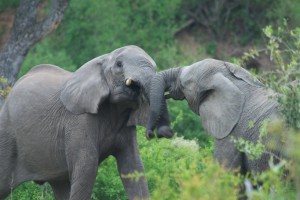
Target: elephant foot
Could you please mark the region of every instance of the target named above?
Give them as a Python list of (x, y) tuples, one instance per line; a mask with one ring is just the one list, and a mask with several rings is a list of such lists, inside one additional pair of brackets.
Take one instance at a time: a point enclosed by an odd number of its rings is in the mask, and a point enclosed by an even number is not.
[(152, 130), (146, 130), (146, 134), (145, 134), (147, 139), (152, 139), (156, 136), (155, 135)]
[[(160, 138), (172, 138), (174, 134), (173, 133), (172, 129), (168, 126), (162, 126), (158, 128), (157, 133), (157, 137)], [(154, 132), (151, 130), (146, 130), (146, 134), (145, 134), (147, 139), (153, 139), (155, 136)]]
[(157, 137), (160, 138), (172, 138), (174, 134), (173, 135), (173, 130), (168, 126), (162, 126), (158, 128), (157, 133)]

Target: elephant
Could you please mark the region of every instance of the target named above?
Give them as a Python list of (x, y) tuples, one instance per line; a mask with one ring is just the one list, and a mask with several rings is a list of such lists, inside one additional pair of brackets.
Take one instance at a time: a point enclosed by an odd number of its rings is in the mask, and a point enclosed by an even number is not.
[[(153, 137), (153, 132), (159, 116), (163, 109), (162, 107), (164, 99), (171, 98), (178, 100), (186, 100), (190, 108), (193, 112), (201, 117), (202, 123), (206, 132), (214, 138), (214, 158), (222, 164), (229, 170), (238, 168), (240, 173), (244, 174), (248, 172), (256, 173), (261, 172), (269, 167), (268, 163), (271, 154), (277, 159), (284, 153), (280, 151), (280, 143), (278, 143), (279, 150), (269, 149), (258, 159), (252, 159), (244, 153), (238, 150), (232, 138), (239, 138), (256, 143), (260, 136), (260, 128), (265, 120), (280, 120), (279, 104), (274, 97), (276, 93), (266, 88), (259, 80), (252, 76), (250, 72), (234, 64), (219, 60), (213, 59), (205, 59), (189, 66), (179, 67), (166, 70), (159, 72), (152, 80), (150, 91), (150, 115), (146, 132), (146, 137)], [(262, 139), (262, 144), (269, 144), (274, 141), (268, 135)]]
[[(1, 110), (0, 121), (0, 199), (7, 197), (12, 189), (27, 181), (34, 181), (41, 184), (46, 182), (50, 184), (56, 199), (90, 199), (97, 173), (98, 165), (106, 158), (111, 155), (116, 158), (119, 173), (129, 199), (149, 199), (149, 193), (146, 179), (143, 175), (137, 182), (125, 176), (135, 171), (144, 174), (144, 169), (137, 145), (136, 132), (136, 125), (146, 125), (149, 109), (148, 95), (149, 82), (156, 72), (156, 65), (153, 59), (140, 47), (129, 45), (90, 60), (73, 73), (62, 69), (54, 65), (46, 64), (39, 65), (31, 69), (28, 73), (18, 80), (10, 92)], [(158, 124), (158, 129), (164, 134), (170, 134), (168, 113), (165, 113)]]

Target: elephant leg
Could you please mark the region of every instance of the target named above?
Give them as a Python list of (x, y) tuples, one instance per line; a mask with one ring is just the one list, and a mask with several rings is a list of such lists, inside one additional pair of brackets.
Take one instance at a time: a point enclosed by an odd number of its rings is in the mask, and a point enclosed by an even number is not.
[[(269, 161), (271, 157), (268, 154), (264, 153), (263, 153), (259, 159), (257, 159), (251, 160), (250, 158), (246, 157), (246, 167), (248, 171), (254, 173), (254, 174), (259, 173), (268, 169), (269, 167)], [(275, 157), (274, 159), (275, 163), (279, 161), (276, 158)]]
[(2, 182), (2, 181), (1, 179), (0, 188), (0, 200), (4, 200), (11, 192), (12, 189), (11, 188), (9, 185), (9, 183), (5, 181), (6, 182)]
[[(1, 162), (0, 165), (0, 200), (1, 200), (8, 196), (10, 193), (12, 189), (12, 178), (11, 176), (12, 172), (9, 167), (9, 163), (3, 162)], [(0, 160), (4, 160), (5, 159), (0, 159)]]
[(97, 173), (97, 163), (93, 162), (89, 162), (83, 160), (79, 162), (83, 162), (85, 164), (78, 164), (75, 168), (72, 173), (71, 186), (70, 195), (70, 199), (75, 200), (90, 199), (92, 194), (92, 191), (96, 177)]
[(68, 200), (70, 195), (70, 182), (68, 181), (51, 181), (50, 184), (54, 194), (56, 200)]
[[(1, 144), (0, 151), (0, 200), (1, 200), (8, 196), (11, 192), (14, 187), (16, 179), (16, 177), (14, 177), (15, 172), (14, 174), (13, 170), (15, 167), (14, 160), (12, 160), (13, 154), (11, 145), (10, 144), (12, 143), (7, 142), (8, 145), (7, 146), (6, 144), (4, 149), (1, 143), (0, 146)], [(3, 141), (3, 137), (2, 140), (1, 142)]]
[[(130, 200), (139, 199), (149, 199), (149, 194), (146, 177), (145, 179), (144, 169), (140, 156), (135, 155), (131, 154), (125, 155), (124, 154), (116, 157), (117, 158), (118, 170), (126, 192)], [(134, 161), (130, 160), (134, 159)]]
[(245, 162), (245, 155), (237, 149), (234, 143), (227, 137), (228, 138), (220, 139), (215, 139), (214, 144), (214, 158), (219, 161), (220, 164), (230, 171), (233, 170), (239, 169), (240, 173), (244, 174), (246, 173)]
[(142, 200), (149, 199), (149, 194), (147, 181), (145, 177), (143, 164), (141, 159), (137, 145), (136, 136), (135, 130), (134, 132), (123, 134), (124, 138), (122, 140), (122, 144), (120, 144), (121, 149), (114, 156), (116, 157), (119, 174), (123, 183), (126, 192), (130, 200), (138, 199)]
[(67, 130), (66, 135), (67, 138), (65, 146), (65, 152), (69, 175), (70, 189), (70, 195), (69, 199), (76, 200), (91, 199), (92, 191), (95, 182), (98, 169), (99, 161), (99, 154), (98, 150), (95, 146), (95, 141), (90, 137), (91, 133), (89, 132), (87, 127), (81, 126), (83, 124), (79, 123), (74, 126), (66, 129)]

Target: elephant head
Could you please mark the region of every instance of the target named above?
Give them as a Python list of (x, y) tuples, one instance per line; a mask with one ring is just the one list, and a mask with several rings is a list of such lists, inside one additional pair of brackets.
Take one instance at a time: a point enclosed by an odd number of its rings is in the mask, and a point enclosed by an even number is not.
[[(181, 100), (186, 99), (190, 107), (196, 114), (201, 116), (204, 127), (208, 133), (219, 139), (226, 137), (233, 129), (239, 120), (244, 107), (245, 99), (244, 91), (239, 88), (239, 85), (246, 83), (254, 87), (262, 87), (264, 86), (247, 71), (233, 64), (222, 61), (211, 59), (206, 59), (189, 66), (176, 68), (163, 71), (157, 74), (152, 80), (150, 92), (150, 116), (147, 127), (147, 134), (152, 133), (155, 127), (158, 117), (164, 108), (162, 108), (162, 103), (165, 98), (172, 98), (176, 100)], [(165, 92), (169, 92), (170, 93), (165, 96)]]
[[(120, 103), (125, 104), (133, 110), (129, 116), (128, 125), (145, 125), (148, 116), (149, 104), (147, 101), (149, 92), (148, 92), (151, 79), (155, 74), (156, 65), (152, 58), (143, 50), (136, 46), (127, 46), (114, 50), (113, 52), (97, 57), (80, 67), (70, 78), (66, 83), (61, 92), (60, 98), (66, 108), (71, 112), (75, 114), (91, 113), (96, 114), (100, 106), (106, 101), (117, 104)], [(165, 117), (158, 126), (168, 135), (171, 131), (167, 114), (164, 114)]]

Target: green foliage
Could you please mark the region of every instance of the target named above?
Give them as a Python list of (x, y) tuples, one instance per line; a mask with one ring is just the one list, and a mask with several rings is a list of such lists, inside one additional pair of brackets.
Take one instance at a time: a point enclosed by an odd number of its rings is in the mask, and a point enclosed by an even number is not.
[[(212, 160), (212, 142), (203, 148), (199, 147), (195, 140), (186, 140), (180, 137), (176, 137), (172, 140), (164, 139), (158, 139), (147, 141), (143, 134), (139, 134), (139, 140), (141, 156), (144, 162), (147, 177), (151, 193), (152, 199), (209, 199), (209, 197), (217, 199), (221, 199), (222, 195), (225, 193), (235, 199), (234, 195), (237, 191), (237, 186), (240, 179), (232, 174), (225, 173), (222, 168)], [(140, 129), (140, 133), (144, 133), (144, 129)], [(220, 193), (216, 193), (217, 189)]]
[[(296, 194), (294, 186), (290, 180), (284, 181), (284, 167), (285, 163), (280, 163), (275, 165), (271, 165), (271, 169), (261, 174), (247, 177), (249, 188), (247, 188), (247, 194), (240, 193), (239, 190), (243, 183), (245, 177), (229, 173), (212, 159), (213, 148), (212, 141), (204, 147), (200, 147), (195, 140), (186, 140), (181, 137), (176, 137), (172, 139), (160, 139), (146, 140), (144, 135), (145, 129), (139, 126), (138, 135), (138, 140), (140, 152), (143, 160), (149, 187), (151, 198), (155, 200), (198, 199), (225, 199), (237, 199), (242, 195), (246, 195), (251, 199), (294, 199)], [(126, 199), (123, 187), (116, 169), (116, 164), (114, 158), (110, 158), (101, 165), (94, 190), (93, 199)], [(132, 174), (131, 177), (138, 178), (140, 174)]]
[(19, 5), (19, 1), (21, 0), (8, 0), (6, 1), (0, 1), (0, 12), (6, 9), (11, 8), (15, 8)]
[(6, 98), (9, 93), (11, 89), (11, 87), (7, 85), (7, 79), (2, 76), (1, 78), (0, 76), (0, 84), (2, 87), (2, 89), (0, 89), (0, 97), (2, 97)]
[(180, 5), (180, 0), (168, 1), (151, 0), (151, 1), (144, 0), (140, 1), (135, 0), (125, 1), (107, 1), (103, 0), (97, 1), (85, 1), (73, 0), (70, 4), (63, 22), (54, 38), (58, 42), (56, 47), (65, 49), (69, 56), (73, 58), (75, 65), (79, 67), (84, 62), (94, 57), (111, 51), (122, 46), (133, 44), (140, 46), (148, 52), (158, 62), (167, 67), (168, 63), (165, 58), (160, 56), (168, 47), (173, 45), (172, 34), (178, 25), (180, 18), (175, 18), (175, 15)]
[(39, 185), (36, 184), (32, 182), (28, 182), (26, 183), (25, 183), (16, 188), (7, 199), (8, 200), (26, 200), (30, 199), (39, 200), (54, 200), (54, 198), (52, 190), (49, 184)]
[(217, 48), (217, 43), (215, 42), (209, 42), (206, 46), (206, 53), (211, 55), (215, 55)]
[(278, 27), (275, 31), (271, 26), (267, 26), (264, 31), (269, 40), (267, 47), (267, 49), (270, 53), (272, 61), (278, 66), (275, 72), (267, 73), (264, 77), (269, 86), (274, 90), (280, 94), (276, 97), (281, 106), (282, 112), (285, 117), (285, 120), (288, 125), (296, 129), (300, 129), (300, 72), (300, 28), (296, 28), (290, 31), (287, 26), (286, 21), (284, 21), (284, 28)]
[(19, 74), (19, 78), (25, 74), (33, 67), (40, 64), (51, 64), (56, 65), (65, 69), (66, 70), (71, 71), (75, 71), (76, 69), (72, 59), (69, 57), (65, 50), (66, 49), (54, 50), (54, 48), (52, 42), (50, 38), (45, 38), (43, 41), (31, 49), (28, 56), (26, 57), (24, 62), (23, 62), (21, 70)]
[(286, 165), (285, 161), (283, 161), (278, 164), (274, 165), (270, 163), (270, 170), (265, 171), (261, 174), (252, 176), (245, 179), (246, 194), (249, 200), (273, 200), (292, 199), (296, 199), (296, 193), (295, 186), (291, 180), (287, 177), (284, 168)]
[[(266, 150), (266, 148), (263, 142), (268, 133), (268, 125), (269, 121), (268, 120), (264, 120), (261, 124), (261, 126), (259, 132), (259, 137), (257, 141), (255, 143), (240, 137), (236, 138), (237, 137), (232, 137), (232, 141), (236, 146), (239, 151), (244, 153), (252, 160), (259, 159), (263, 153), (267, 153)], [(249, 128), (253, 128), (254, 126), (253, 122), (251, 120), (249, 123)]]

